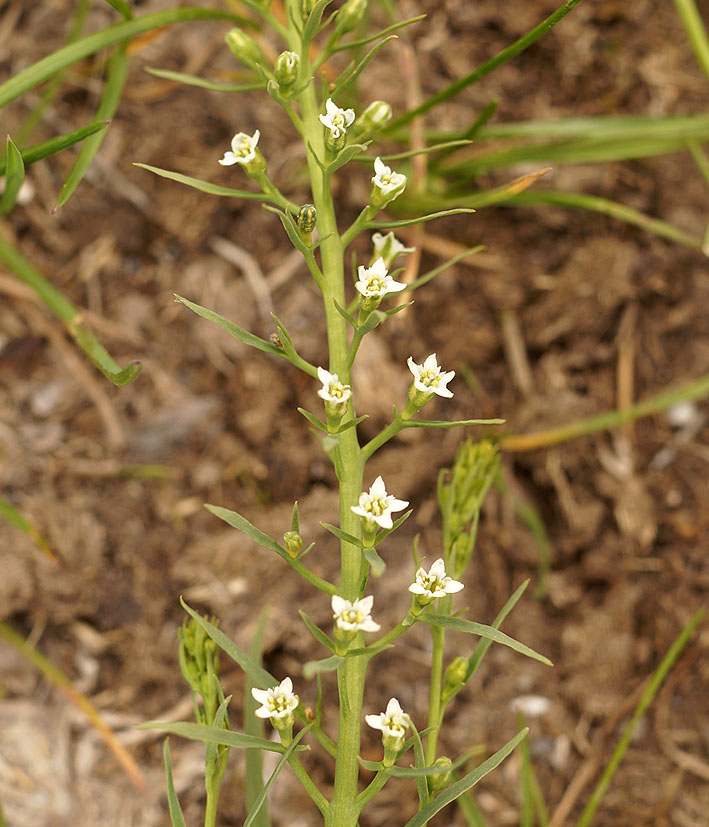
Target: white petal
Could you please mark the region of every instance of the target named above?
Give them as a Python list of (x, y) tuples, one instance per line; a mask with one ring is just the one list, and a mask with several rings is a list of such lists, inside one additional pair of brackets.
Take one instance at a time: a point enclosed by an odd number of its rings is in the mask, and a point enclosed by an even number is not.
[(345, 609), (351, 608), (350, 602), (341, 597), (337, 595), (333, 595), (331, 602), (332, 609), (336, 616), (341, 614)]
[(380, 156), (376, 156), (374, 163), (374, 168), (376, 176), (380, 176), (390, 171), (388, 167), (382, 162)]
[(387, 498), (387, 506), (389, 510), (394, 511), (399, 511), (405, 509), (409, 504), (409, 502), (400, 500), (390, 495)]
[(359, 609), (366, 614), (370, 614), (372, 609), (374, 597), (370, 595), (359, 600), (355, 602), (355, 607)]
[(393, 522), (390, 513), (386, 510), (382, 515), (373, 517), (374, 521), (381, 527), (387, 529), (391, 529), (393, 526)]
[(328, 371), (321, 367), (318, 367), (317, 371), (319, 380), (324, 384), (322, 385), (328, 385), (333, 379), (332, 375)]
[(386, 709), (386, 716), (390, 717), (397, 714), (402, 714), (403, 712), (399, 702), (396, 698), (391, 698), (388, 703)]
[(293, 686), (292, 681), (290, 677), (286, 677), (279, 685), (278, 689), (281, 694), (289, 695), (289, 696), (293, 694)]
[(367, 518), (371, 518), (371, 515), (363, 507), (359, 506), (352, 506), (350, 510), (359, 516)]
[(383, 730), (382, 718), (381, 714), (370, 714), (365, 716), (365, 720), (367, 724), (373, 728), (380, 730)]
[(267, 704), (269, 696), (269, 691), (256, 688), (251, 688), (252, 695), (257, 702), (261, 704)]
[(381, 626), (370, 618), (366, 618), (360, 625), (359, 623), (359, 628), (363, 631), (370, 632), (374, 632), (380, 630)]
[(372, 496), (382, 497), (382, 498), (386, 497), (386, 490), (384, 482), (381, 476), (378, 476), (373, 483), (369, 490), (369, 495)]
[(445, 565), (443, 558), (438, 558), (431, 566), (429, 573), (430, 576), (436, 576), (440, 581), (446, 576)]
[(458, 581), (448, 578), (445, 584), (445, 591), (449, 594), (456, 593), (460, 591), (464, 588), (464, 584)]
[(436, 371), (438, 368), (438, 366), (435, 352), (426, 358), (423, 364), (423, 370), (429, 370)]
[(237, 163), (237, 159), (233, 152), (229, 151), (226, 151), (223, 158), (218, 161), (218, 163), (225, 166), (229, 166)]
[(412, 593), (421, 595), (425, 594), (427, 590), (422, 587), (418, 582), (414, 582), (409, 586), (408, 590)]

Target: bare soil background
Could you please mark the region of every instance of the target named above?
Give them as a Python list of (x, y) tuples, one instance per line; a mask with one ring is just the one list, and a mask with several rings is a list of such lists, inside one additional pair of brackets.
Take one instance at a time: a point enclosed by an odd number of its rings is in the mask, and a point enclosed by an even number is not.
[[(269, 338), (275, 309), (304, 357), (323, 365), (326, 351), (320, 299), (274, 217), (256, 206), (197, 193), (136, 168), (141, 161), (238, 188), (246, 185), (240, 170), (216, 165), (234, 132), (260, 130), (270, 173), (293, 201), (309, 201), (301, 150), (280, 107), (262, 95), (228, 96), (166, 82), (143, 72), (150, 65), (226, 80), (240, 75), (222, 41), (226, 23), (179, 25), (135, 45), (126, 94), (91, 172), (69, 203), (53, 216), (49, 212), (72, 161), (70, 152), (30, 167), (33, 196), (2, 229), (31, 261), (78, 305), (120, 363), (140, 358), (143, 376), (122, 390), (111, 387), (70, 344), (59, 326), (6, 272), (0, 272), (0, 491), (35, 520), (61, 560), (53, 567), (24, 536), (0, 522), (0, 613), (76, 681), (129, 745), (149, 784), (137, 793), (86, 719), (7, 645), (0, 645), (0, 800), (10, 827), (166, 825), (160, 735), (132, 729), (140, 720), (190, 717), (190, 702), (177, 665), (178, 596), (219, 617), (223, 629), (246, 648), (263, 605), (270, 606), (264, 662), (276, 675), (291, 675), (305, 705), (314, 703), (315, 688), (299, 675), (302, 662), (322, 655), (296, 617), (298, 607), (327, 627), (330, 609), (280, 563), (204, 511), (204, 501), (233, 508), (276, 537), (288, 528), (292, 501), (298, 498), (305, 542), (318, 541), (310, 562), (323, 576), (336, 576), (337, 544), (318, 524), (337, 521), (335, 477), (295, 405), (318, 411), (316, 387), (288, 365), (253, 352), (173, 301), (177, 292)], [(553, 659), (553, 670), (494, 646), (475, 680), (457, 697), (441, 747), (450, 756), (478, 743), (493, 752), (516, 731), (512, 699), (531, 694), (550, 699), (548, 712), (531, 720), (530, 746), (543, 791), (553, 811), (574, 778), (604, 765), (642, 685), (706, 595), (709, 512), (706, 406), (698, 405), (684, 425), (656, 416), (629, 428), (528, 454), (505, 454), (504, 476), (512, 495), (489, 495), (464, 599), (469, 618), (488, 623), (523, 579), (536, 577), (539, 553), (532, 536), (514, 515), (512, 496), (541, 510), (552, 547), (552, 568), (547, 597), (537, 601), (529, 588), (504, 630)], [(630, 366), (637, 400), (709, 371), (709, 279), (702, 255), (598, 215), (552, 209), (491, 209), (425, 226), (427, 251), (440, 239), (487, 246), (478, 258), (456, 266), (416, 295), (416, 305), (370, 336), (354, 382), (367, 438), (382, 425), (409, 385), (405, 360), (437, 352), (441, 364), (458, 372), (451, 402), (437, 401), (432, 415), (449, 418), (503, 416), (514, 433), (541, 430), (617, 406), (619, 375)], [(429, 126), (467, 124), (492, 98), (500, 101), (498, 121), (628, 113), (677, 114), (704, 111), (708, 92), (669, 0), (584, 0), (549, 36), (429, 118)], [(687, 649), (640, 727), (594, 823), (605, 826), (707, 824), (709, 792), (706, 631)], [(427, 11), (428, 20), (407, 32), (362, 76), (361, 99), (407, 100), (408, 46), (413, 46), (423, 93), (435, 92), (499, 51), (553, 10), (552, 1), (398, 3), (402, 16)], [(386, 628), (406, 611), (413, 534), (431, 560), (438, 554), (440, 522), (434, 494), (438, 469), (451, 463), (463, 433), (415, 431), (387, 446), (368, 467), (368, 481), (382, 473), (389, 490), (413, 503), (415, 514), (386, 547), (387, 574), (374, 585), (376, 618)], [(628, 163), (556, 168), (548, 184), (617, 199), (701, 235), (707, 220), (706, 186), (687, 154)], [(0, 8), (0, 68), (4, 78), (62, 45), (74, 6), (65, 0), (11, 2)], [(424, 727), (429, 640), (419, 628), (371, 666), (365, 707), (379, 712), (394, 693)], [(35, 140), (90, 122), (100, 88), (100, 59), (73, 66)], [(478, 787), (477, 802), (491, 825), (519, 824), (519, 758), (515, 755)], [(188, 823), (200, 823), (202, 747), (172, 738), (173, 764)], [(363, 827), (403, 824), (415, 810), (415, 790), (393, 782), (362, 818)], [(310, 825), (318, 822), (295, 781), (283, 774), (273, 796), (274, 825)], [(242, 759), (234, 752), (220, 812), (223, 827), (243, 823)], [(370, 186), (364, 169), (347, 169), (339, 178), (342, 225), (358, 212)], [(238, 729), (243, 681), (237, 667), (223, 658), (223, 678)], [(30, 94), (4, 111), (3, 131), (13, 133), (37, 99)], [(117, 18), (106, 4), (93, 4), (87, 30), (95, 31)], [(332, 781), (330, 766), (315, 751), (307, 759), (323, 789)], [(376, 760), (381, 749), (374, 731), (364, 733), (363, 756)], [(450, 656), (470, 653), (470, 641), (451, 636)], [(172, 6), (165, 0), (135, 3), (140, 14)], [(590, 791), (585, 786), (565, 823), (574, 823)], [(224, 239), (239, 247), (237, 264), (224, 258)], [(451, 811), (438, 818), (438, 825), (463, 824)], [(499, 171), (479, 182), (487, 186), (508, 178)], [(442, 260), (425, 251), (424, 270)]]

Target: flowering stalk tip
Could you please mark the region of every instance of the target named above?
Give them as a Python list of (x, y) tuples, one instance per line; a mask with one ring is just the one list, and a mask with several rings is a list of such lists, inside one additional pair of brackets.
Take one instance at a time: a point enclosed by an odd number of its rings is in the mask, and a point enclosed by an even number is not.
[(251, 690), (253, 698), (262, 705), (255, 712), (256, 716), (262, 718), (269, 718), (273, 727), (281, 733), (281, 740), (284, 741), (284, 735), (290, 742), (290, 734), (294, 721), (294, 711), (299, 703), (299, 697), (293, 693), (293, 685), (290, 677), (286, 677), (280, 684), (266, 690), (255, 688)]
[(326, 138), (326, 143), (329, 149), (333, 152), (338, 152), (343, 148), (346, 138), (346, 130), (355, 121), (355, 113), (353, 109), (342, 109), (335, 104), (330, 97), (326, 102), (326, 114), (319, 114), (319, 119), (328, 131)]
[(382, 477), (378, 476), (368, 491), (361, 494), (357, 505), (351, 507), (352, 512), (362, 517), (364, 521), (364, 541), (367, 546), (372, 546), (378, 526), (385, 529), (389, 529), (393, 527), (392, 513), (402, 510), (408, 506), (408, 501), (402, 501), (387, 493)]
[(372, 179), (373, 187), (370, 197), (370, 205), (373, 209), (378, 210), (385, 206), (401, 194), (405, 190), (407, 179), (404, 174), (392, 172), (392, 169), (383, 163), (380, 157), (376, 157), (374, 164), (375, 175)]
[(345, 644), (341, 648), (346, 653), (347, 644), (354, 639), (358, 631), (369, 632), (376, 632), (382, 627), (371, 618), (371, 612), (374, 599), (371, 595), (351, 602), (337, 595), (333, 595), (331, 602), (335, 624), (335, 636), (338, 643)]
[(414, 378), (409, 390), (407, 406), (402, 414), (402, 418), (409, 418), (414, 413), (425, 405), (434, 394), (443, 397), (450, 398), (454, 395), (446, 386), (455, 375), (455, 371), (443, 372), (437, 362), (435, 353), (428, 356), (422, 364), (415, 363), (412, 357), (408, 358), (407, 363)]
[(387, 705), (386, 711), (382, 713), (366, 715), (365, 719), (368, 725), (382, 732), (382, 741), (384, 748), (383, 766), (388, 767), (393, 766), (404, 743), (406, 731), (410, 726), (410, 716), (402, 710), (399, 701), (395, 698), (391, 698)]
[(323, 386), (317, 393), (324, 400), (328, 423), (328, 427), (332, 432), (336, 431), (339, 423), (346, 411), (351, 394), (351, 386), (340, 381), (338, 375), (330, 373), (322, 367), (318, 367), (318, 377)]
[(362, 309), (365, 313), (369, 313), (378, 306), (387, 294), (399, 292), (405, 289), (406, 284), (396, 281), (389, 275), (383, 258), (379, 257), (370, 267), (358, 266), (358, 279), (354, 286), (361, 295), (360, 301)]
[(265, 161), (257, 146), (260, 136), (260, 131), (256, 130), (252, 136), (242, 132), (238, 133), (232, 138), (230, 151), (225, 152), (224, 157), (217, 162), (224, 166), (241, 165), (249, 176), (255, 178), (262, 176), (266, 169)]
[(439, 558), (432, 564), (428, 573), (421, 567), (417, 570), (414, 581), (409, 587), (409, 591), (413, 594), (416, 604), (421, 608), (429, 604), (435, 599), (458, 592), (464, 588), (464, 584), (447, 576), (443, 558)]

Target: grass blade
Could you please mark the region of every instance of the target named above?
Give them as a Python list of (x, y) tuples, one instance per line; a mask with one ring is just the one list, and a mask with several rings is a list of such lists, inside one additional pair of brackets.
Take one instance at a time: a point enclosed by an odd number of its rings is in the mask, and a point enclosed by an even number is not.
[[(22, 160), (26, 167), (38, 161), (51, 156), (78, 143), (93, 134), (107, 128), (110, 121), (101, 121), (90, 124), (73, 131), (34, 145), (21, 150)], [(7, 157), (0, 160), (0, 176), (6, 172)]]
[(674, 0), (675, 6), (695, 56), (704, 73), (709, 77), (709, 40), (707, 32), (694, 0)]
[[(245, 786), (247, 811), (251, 811), (263, 788), (263, 753), (259, 750), (246, 750), (245, 755)], [(251, 689), (257, 687), (247, 674), (244, 689), (244, 728), (247, 735), (263, 738), (265, 729), (263, 720), (254, 714), (259, 705), (252, 696)], [(262, 658), (263, 636), (267, 622), (268, 610), (264, 609), (261, 614), (250, 648), (249, 655), (258, 665), (262, 665)], [(267, 808), (261, 807), (253, 821), (254, 827), (270, 827), (270, 820)]]
[(166, 776), (167, 792), (167, 796), (170, 819), (173, 827), (186, 827), (179, 801), (174, 786), (169, 748), (169, 739), (165, 738), (163, 749), (163, 754)]
[(24, 516), (5, 499), (0, 496), (0, 518), (2, 518), (29, 536), (44, 554), (53, 562), (57, 563), (57, 557), (51, 549), (46, 541), (39, 532)]
[[(152, 729), (169, 732), (191, 740), (197, 740), (207, 744), (218, 744), (234, 748), (263, 750), (280, 753), (284, 752), (284, 746), (264, 738), (260, 738), (229, 730), (220, 727), (203, 725), (190, 722), (172, 722), (148, 721), (137, 725), (138, 729)], [(300, 749), (306, 750), (307, 746)]]
[(0, 216), (6, 215), (12, 208), (16, 201), (25, 176), (25, 169), (22, 154), (8, 134), (7, 139), (7, 156), (5, 176), (5, 188), (0, 201)]

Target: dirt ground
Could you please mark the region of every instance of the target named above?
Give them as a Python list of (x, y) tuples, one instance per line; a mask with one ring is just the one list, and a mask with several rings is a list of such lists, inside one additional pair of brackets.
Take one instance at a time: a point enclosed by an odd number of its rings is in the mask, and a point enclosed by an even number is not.
[[(150, 827), (167, 824), (160, 735), (132, 728), (145, 719), (190, 719), (190, 700), (177, 665), (178, 596), (219, 617), (223, 630), (247, 648), (263, 606), (270, 606), (264, 662), (276, 675), (292, 675), (304, 703), (313, 704), (316, 689), (300, 675), (301, 664), (323, 654), (296, 619), (298, 606), (326, 627), (330, 608), (281, 563), (203, 510), (204, 501), (233, 508), (276, 537), (289, 527), (291, 502), (298, 498), (305, 542), (317, 541), (310, 564), (326, 577), (337, 573), (336, 541), (318, 523), (338, 521), (334, 474), (295, 406), (319, 411), (315, 385), (294, 369), (242, 345), (172, 300), (177, 292), (268, 338), (276, 310), (305, 359), (323, 365), (326, 352), (320, 299), (274, 217), (252, 205), (197, 193), (132, 166), (141, 161), (238, 188), (246, 185), (239, 171), (216, 165), (234, 132), (258, 129), (273, 178), (296, 203), (308, 202), (302, 150), (278, 105), (255, 94), (233, 97), (166, 82), (143, 71), (151, 65), (228, 81), (239, 73), (222, 42), (225, 22), (179, 25), (135, 47), (125, 96), (92, 170), (66, 207), (49, 213), (74, 156), (69, 152), (30, 167), (33, 196), (6, 221), (2, 232), (80, 308), (120, 364), (139, 358), (144, 373), (130, 386), (114, 389), (75, 349), (56, 322), (6, 272), (0, 272), (0, 492), (33, 518), (61, 560), (53, 567), (24, 536), (0, 522), (0, 617), (38, 646), (94, 702), (138, 762), (149, 789), (138, 793), (85, 717), (8, 645), (0, 643), (0, 798), (9, 827)], [(530, 587), (503, 629), (554, 660), (553, 670), (496, 646), (453, 707), (442, 747), (451, 756), (480, 743), (492, 753), (516, 732), (512, 700), (531, 695), (549, 699), (545, 713), (530, 719), (530, 747), (542, 790), (559, 825), (575, 823), (646, 679), (706, 596), (709, 509), (706, 405), (685, 408), (684, 419), (659, 414), (628, 428), (529, 453), (506, 452), (502, 460), (508, 495), (490, 493), (464, 595), (469, 618), (488, 623), (523, 579), (536, 579), (540, 550), (514, 511), (514, 500), (538, 508), (549, 536), (553, 564), (546, 597), (536, 600)], [(451, 403), (436, 402), (432, 417), (504, 417), (514, 434), (542, 430), (660, 392), (709, 372), (709, 277), (703, 255), (597, 214), (550, 209), (492, 208), (426, 226), (424, 270), (439, 264), (436, 240), (485, 245), (487, 251), (416, 293), (416, 305), (370, 336), (354, 381), (367, 439), (383, 424), (409, 384), (405, 358), (436, 352), (442, 365), (457, 372)], [(551, 35), (429, 118), (428, 126), (465, 126), (490, 100), (499, 99), (498, 122), (629, 113), (679, 114), (705, 111), (708, 91), (669, 0), (584, 0)], [(708, 824), (709, 791), (706, 630), (685, 651), (639, 729), (593, 823), (601, 827)], [(553, 1), (396, 3), (403, 15), (430, 14), (364, 73), (362, 99), (391, 99), (400, 113), (412, 45), (424, 94), (436, 91), (498, 52), (553, 10)], [(374, 585), (376, 618), (387, 629), (406, 610), (413, 534), (432, 560), (441, 542), (435, 478), (469, 432), (413, 432), (387, 446), (368, 467), (367, 480), (383, 474), (389, 490), (413, 503), (415, 514), (387, 546), (387, 575)], [(702, 236), (706, 223), (707, 187), (687, 154), (625, 163), (557, 167), (542, 184), (616, 199)], [(72, 21), (69, 1), (11, 2), (0, 8), (0, 69), (6, 77), (60, 46)], [(393, 693), (424, 727), (429, 640), (419, 628), (372, 665), (366, 707), (379, 712)], [(90, 122), (100, 88), (100, 60), (74, 66), (33, 139), (40, 140)], [(519, 756), (513, 756), (477, 788), (477, 802), (489, 825), (519, 824)], [(202, 746), (171, 738), (176, 783), (189, 825), (200, 823)], [(362, 818), (363, 827), (403, 824), (414, 812), (415, 788), (393, 782)], [(274, 825), (305, 826), (318, 823), (296, 781), (283, 774), (273, 792)], [(242, 760), (234, 753), (220, 811), (222, 827), (243, 824)], [(360, 209), (369, 186), (361, 169), (346, 169), (338, 179), (342, 226)], [(234, 695), (232, 724), (240, 729), (242, 674), (224, 657), (223, 686)], [(38, 99), (35, 92), (4, 110), (3, 131), (12, 133)], [(92, 3), (87, 32), (117, 19), (107, 4)], [(332, 770), (316, 750), (306, 759), (325, 790)], [(477, 183), (486, 187), (531, 170), (526, 167), (488, 174)], [(378, 737), (364, 733), (363, 756), (378, 759)], [(140, 14), (174, 5), (166, 0), (135, 2)], [(469, 653), (470, 642), (451, 636), (450, 656)], [(462, 825), (461, 817), (446, 810), (435, 825)]]

